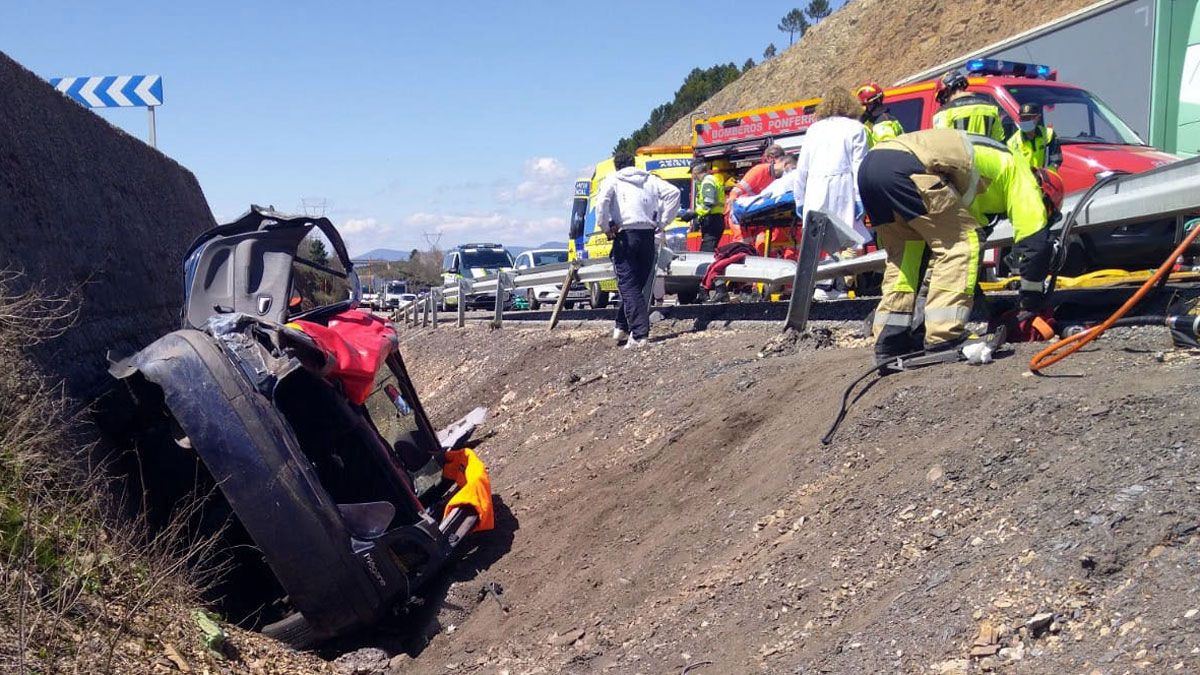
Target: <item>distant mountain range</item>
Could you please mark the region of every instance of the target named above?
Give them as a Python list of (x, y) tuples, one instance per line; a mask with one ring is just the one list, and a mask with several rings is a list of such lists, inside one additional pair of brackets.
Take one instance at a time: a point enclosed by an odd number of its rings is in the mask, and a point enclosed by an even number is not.
[(352, 257), (356, 260), (379, 260), (391, 262), (403, 261), (408, 259), (410, 252), (384, 248), (377, 248)]
[[(369, 260), (393, 262), (408, 260), (410, 251), (406, 251), (384, 248), (377, 248), (352, 257), (356, 260)], [(535, 246), (506, 246), (507, 250), (515, 256), (527, 250), (536, 249), (550, 249), (554, 248), (565, 249), (569, 245), (565, 242), (549, 241)]]

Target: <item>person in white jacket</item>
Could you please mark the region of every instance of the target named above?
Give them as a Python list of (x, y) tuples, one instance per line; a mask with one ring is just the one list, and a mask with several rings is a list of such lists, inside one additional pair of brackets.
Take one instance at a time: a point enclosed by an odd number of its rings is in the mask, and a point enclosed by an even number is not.
[(613, 337), (619, 342), (627, 338), (626, 348), (642, 347), (648, 339), (650, 327), (648, 298), (644, 291), (651, 282), (657, 253), (655, 234), (675, 219), (680, 207), (680, 190), (661, 178), (634, 166), (634, 156), (629, 153), (614, 154), (615, 171), (604, 178), (599, 186), (595, 204), (596, 222), (613, 243), (611, 257), (621, 298), (621, 306), (617, 313)]
[(799, 155), (793, 190), (797, 211), (806, 227), (812, 212), (823, 213), (833, 226), (827, 234), (824, 250), (832, 252), (848, 247), (860, 247), (872, 238), (863, 223), (863, 212), (857, 186), (857, 173), (867, 151), (867, 131), (859, 119), (862, 107), (848, 90), (833, 87), (815, 109), (818, 120), (807, 129)]

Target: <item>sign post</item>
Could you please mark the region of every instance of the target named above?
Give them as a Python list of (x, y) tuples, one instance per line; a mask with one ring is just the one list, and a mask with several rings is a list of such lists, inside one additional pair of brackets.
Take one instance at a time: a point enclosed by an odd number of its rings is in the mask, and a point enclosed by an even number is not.
[(149, 130), (148, 143), (156, 148), (155, 108), (163, 103), (162, 78), (158, 75), (123, 75), (116, 76), (66, 77), (49, 79), (54, 88), (81, 105), (91, 108), (143, 107), (148, 108)]

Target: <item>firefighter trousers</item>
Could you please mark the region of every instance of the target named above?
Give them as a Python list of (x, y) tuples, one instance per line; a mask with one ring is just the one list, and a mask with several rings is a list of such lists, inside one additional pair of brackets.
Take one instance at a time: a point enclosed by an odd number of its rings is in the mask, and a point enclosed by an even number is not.
[[(875, 227), (877, 238), (887, 255), (882, 298), (876, 311), (873, 328), (876, 339), (876, 354), (884, 357), (902, 355), (922, 348), (932, 350), (954, 344), (967, 336), (966, 323), (971, 311), (979, 264), (979, 246), (978, 223), (962, 204), (956, 191), (939, 177), (931, 174), (915, 174), (910, 177), (926, 206), (927, 214), (906, 219), (894, 213), (894, 221)], [(924, 313), (924, 342), (918, 345), (914, 339), (914, 313), (922, 280), (922, 259), (928, 247), (929, 254), (929, 288)]]

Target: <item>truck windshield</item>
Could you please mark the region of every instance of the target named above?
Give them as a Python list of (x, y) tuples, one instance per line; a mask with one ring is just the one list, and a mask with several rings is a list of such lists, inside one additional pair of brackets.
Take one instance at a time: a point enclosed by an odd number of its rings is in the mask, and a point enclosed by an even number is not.
[(1031, 103), (1043, 106), (1045, 124), (1053, 129), (1061, 143), (1100, 143), (1134, 145), (1145, 145), (1144, 141), (1101, 101), (1088, 91), (1076, 88), (1023, 85), (1007, 87), (1010, 93), (1019, 104)]
[(478, 249), (462, 251), (463, 262), (463, 268), (468, 269), (478, 268), (487, 269), (495, 269), (512, 267), (513, 263), (508, 253), (502, 249)]

